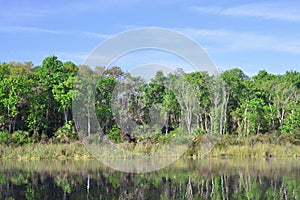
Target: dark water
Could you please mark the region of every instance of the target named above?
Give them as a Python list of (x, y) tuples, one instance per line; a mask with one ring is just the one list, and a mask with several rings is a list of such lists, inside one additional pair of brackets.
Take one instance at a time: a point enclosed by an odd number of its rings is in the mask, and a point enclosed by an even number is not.
[(132, 174), (119, 172), (105, 167), (96, 161), (9, 161), (0, 161), (0, 199), (231, 199), (300, 199), (300, 159), (246, 160), (232, 160), (210, 159), (208, 160), (179, 160), (175, 163), (167, 168), (155, 172), (144, 174)]

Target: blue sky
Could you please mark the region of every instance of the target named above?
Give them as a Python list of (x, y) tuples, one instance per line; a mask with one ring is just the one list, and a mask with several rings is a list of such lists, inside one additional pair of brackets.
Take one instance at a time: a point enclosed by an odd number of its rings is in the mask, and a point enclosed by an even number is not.
[(300, 4), (299, 0), (276, 1), (250, 0), (160, 0), (142, 1), (136, 0), (118, 1), (92, 0), (88, 1), (78, 0), (69, 1), (63, 0), (42, 1), (32, 0), (14, 0), (8, 1), (0, 0), (0, 62), (19, 61), (32, 61), (35, 65), (39, 65), (45, 57), (53, 54), (63, 61), (71, 60), (77, 64), (83, 63), (88, 54), (101, 42), (113, 35), (133, 28), (148, 27), (159, 27), (172, 29), (184, 33), (199, 43), (207, 52), (219, 69), (225, 70), (231, 68), (238, 67), (251, 76), (263, 68), (272, 73), (283, 73), (288, 70), (300, 70)]

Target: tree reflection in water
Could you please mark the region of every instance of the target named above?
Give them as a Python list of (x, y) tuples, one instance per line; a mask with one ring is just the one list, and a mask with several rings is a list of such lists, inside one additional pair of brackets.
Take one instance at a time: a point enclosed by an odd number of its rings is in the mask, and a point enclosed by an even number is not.
[(0, 199), (300, 199), (300, 160), (296, 159), (252, 160), (225, 159), (227, 160), (215, 159), (206, 159), (204, 160), (179, 160), (172, 165), (166, 168), (155, 172), (143, 174), (134, 174), (124, 173), (107, 168), (96, 161), (1, 161), (0, 170)]

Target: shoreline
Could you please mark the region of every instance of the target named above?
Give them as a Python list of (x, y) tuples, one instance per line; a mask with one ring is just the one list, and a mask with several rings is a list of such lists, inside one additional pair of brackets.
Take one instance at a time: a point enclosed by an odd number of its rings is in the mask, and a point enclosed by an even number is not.
[[(88, 151), (81, 142), (73, 142), (68, 144), (41, 144), (43, 143), (29, 144), (15, 147), (11, 146), (0, 145), (0, 160), (97, 160)], [(192, 145), (181, 158), (199, 159), (206, 158), (300, 158), (300, 146), (291, 144), (283, 145), (265, 144), (259, 143), (254, 145), (229, 145), (225, 147), (220, 147), (216, 146), (207, 154), (203, 156), (201, 153), (199, 146)]]

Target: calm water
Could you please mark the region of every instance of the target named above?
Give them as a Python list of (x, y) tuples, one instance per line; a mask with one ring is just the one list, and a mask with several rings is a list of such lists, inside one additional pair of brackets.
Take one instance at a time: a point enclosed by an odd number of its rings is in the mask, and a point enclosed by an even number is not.
[(25, 162), (21, 161), (0, 161), (0, 199), (231, 199), (300, 199), (300, 159), (249, 160), (211, 159), (209, 160), (179, 160), (169, 167), (152, 173), (142, 174), (131, 174), (119, 172), (105, 167), (96, 161), (30, 161)]

